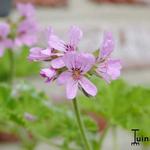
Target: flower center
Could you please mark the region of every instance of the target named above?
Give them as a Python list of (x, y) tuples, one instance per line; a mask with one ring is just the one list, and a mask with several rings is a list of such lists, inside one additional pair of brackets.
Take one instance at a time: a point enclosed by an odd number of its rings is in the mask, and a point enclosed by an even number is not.
[(4, 40), (3, 39), (1, 35), (0, 37), (0, 41)]
[(25, 35), (26, 33), (26, 31), (22, 31), (18, 33), (18, 35), (19, 37)]
[(72, 73), (73, 79), (75, 79), (75, 80), (80, 78), (81, 74), (82, 71), (80, 69), (76, 68), (75, 69), (71, 69), (73, 70), (73, 75)]
[(65, 45), (66, 49), (66, 51), (74, 51), (74, 47), (70, 45)]

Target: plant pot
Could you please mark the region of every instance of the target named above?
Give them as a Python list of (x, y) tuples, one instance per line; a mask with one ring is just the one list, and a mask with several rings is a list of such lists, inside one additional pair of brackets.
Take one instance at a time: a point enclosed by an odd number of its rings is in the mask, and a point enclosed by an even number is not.
[(44, 6), (58, 7), (61, 6), (66, 6), (68, 2), (68, 0), (15, 0), (15, 3), (21, 2), (19, 3), (23, 2), (21, 3), (31, 3), (35, 5)]
[(11, 8), (12, 4), (12, 0), (0, 0), (0, 17), (4, 17), (9, 15)]
[(18, 142), (19, 140), (18, 136), (13, 133), (0, 132), (0, 143), (3, 142)]
[(150, 3), (149, 0), (91, 0), (93, 1), (103, 3), (103, 2), (106, 3), (122, 3), (135, 4), (146, 4)]
[(107, 122), (105, 118), (101, 115), (97, 114), (93, 112), (88, 112), (88, 115), (93, 118), (96, 122), (98, 126), (99, 132), (103, 132), (107, 126)]

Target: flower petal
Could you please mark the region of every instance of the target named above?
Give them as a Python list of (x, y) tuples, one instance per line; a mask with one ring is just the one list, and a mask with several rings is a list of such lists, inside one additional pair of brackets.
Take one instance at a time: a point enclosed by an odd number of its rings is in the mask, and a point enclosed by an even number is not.
[[(21, 41), (20, 42), (19, 44), (17, 43), (15, 44), (18, 46), (27, 45), (28, 46), (32, 46), (37, 43), (37, 36), (33, 35), (25, 35), (17, 39)], [(17, 45), (17, 44), (18, 44), (19, 45)]]
[(66, 53), (62, 58), (63, 58), (63, 61), (66, 67), (70, 70), (72, 70), (72, 68), (75, 68), (76, 61), (77, 53), (75, 52), (70, 52)]
[(38, 47), (34, 47), (30, 49), (30, 53), (28, 57), (29, 60), (32, 61), (46, 61), (51, 59), (51, 49), (45, 49), (47, 50)]
[(105, 58), (109, 56), (113, 50), (114, 48), (114, 41), (112, 35), (112, 33), (110, 32), (106, 32), (104, 35), (104, 40), (103, 41), (101, 50), (99, 58), (100, 57), (101, 58)]
[(68, 79), (71, 77), (71, 73), (68, 71), (64, 71), (66, 72), (61, 73), (57, 80), (57, 83), (60, 85), (67, 83)]
[(63, 51), (67, 51), (65, 49), (65, 45), (64, 41), (63, 41), (60, 39), (55, 35), (51, 35), (50, 37), (49, 35), (49, 39), (48, 43), (50, 47), (56, 50)]
[(18, 3), (17, 6), (17, 8), (21, 15), (26, 17), (30, 17), (34, 16), (35, 12), (35, 10), (32, 4), (28, 3), (26, 4)]
[(80, 28), (76, 26), (71, 26), (70, 30), (69, 31), (69, 40), (70, 38), (69, 44), (76, 48), (77, 46), (77, 45), (81, 39), (83, 35), (83, 34)]
[(115, 80), (120, 76), (121, 64), (120, 60), (109, 60), (108, 63), (108, 68), (107, 72), (113, 81), (114, 80)]
[(83, 72), (84, 73), (88, 72), (91, 68), (95, 62), (95, 58), (92, 54), (86, 53), (81, 53), (81, 59), (80, 57), (81, 66), (80, 67)]
[(106, 73), (108, 72), (102, 72), (102, 69), (97, 69), (96, 71), (100, 77), (101, 77), (108, 83), (112, 82), (111, 81), (110, 76)]
[(79, 79), (79, 83), (81, 86), (85, 91), (86, 92), (90, 95), (95, 96), (97, 93), (97, 89), (95, 85), (85, 77), (82, 77), (80, 81)]
[(48, 48), (43, 50), (42, 49), (41, 54), (48, 56), (51, 56), (51, 49)]
[(10, 26), (6, 23), (0, 23), (0, 37), (5, 38), (6, 38), (10, 31)]
[(47, 79), (46, 82), (50, 82), (54, 77), (56, 74), (56, 70), (52, 68), (45, 68), (41, 70), (40, 73), (40, 74), (42, 77)]
[(50, 25), (45, 31), (46, 40), (48, 41), (50, 37), (50, 36), (54, 34), (54, 31)]
[(74, 80), (71, 78), (69, 79), (68, 80), (68, 81), (66, 85), (66, 94), (68, 99), (74, 99), (76, 96), (78, 88), (78, 82)]
[(38, 47), (34, 47), (30, 49), (30, 53), (39, 54), (41, 52), (42, 48)]
[(63, 60), (62, 57), (59, 57), (51, 61), (51, 64), (53, 68), (58, 69), (64, 67), (65, 65)]
[(105, 62), (100, 64), (98, 68), (97, 67), (96, 71), (99, 75), (100, 76), (108, 83), (112, 82), (110, 81), (112, 80), (116, 80), (120, 75), (120, 71), (122, 67), (121, 68), (121, 64), (120, 60), (115, 60), (109, 59)]
[(63, 58), (63, 60), (66, 66), (69, 70), (72, 70), (72, 68), (76, 69), (80, 69), (83, 73), (85, 73), (90, 70), (92, 66), (95, 62), (95, 59), (93, 55), (86, 53), (68, 52), (70, 53), (65, 54)]

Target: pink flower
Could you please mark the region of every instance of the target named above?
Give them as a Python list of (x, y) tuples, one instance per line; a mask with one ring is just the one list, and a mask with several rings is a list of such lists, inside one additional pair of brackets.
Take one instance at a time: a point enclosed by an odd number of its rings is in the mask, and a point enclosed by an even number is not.
[[(82, 32), (78, 27), (74, 26), (72, 26), (69, 31), (69, 38), (68, 42), (65, 42), (62, 40), (57, 36), (53, 33), (49, 36), (49, 42), (48, 42), (50, 47), (55, 50), (57, 50), (59, 55), (62, 56), (66, 53), (69, 52), (75, 51), (77, 50), (77, 46), (82, 37), (83, 33)], [(52, 59), (51, 65), (55, 68), (61, 68), (65, 66), (64, 61), (63, 63), (62, 57), (59, 57), (57, 58), (53, 60)]]
[(35, 11), (34, 6), (30, 3), (25, 4), (21, 3), (18, 3), (17, 6), (18, 11), (19, 11), (21, 16), (28, 18), (30, 17), (34, 17), (35, 13)]
[(19, 25), (17, 31), (17, 38), (16, 36), (15, 42), (16, 46), (20, 46), (24, 45), (28, 46), (32, 46), (37, 43), (37, 33), (39, 29), (38, 28), (36, 21), (32, 19), (26, 19), (22, 21)]
[(114, 60), (110, 58), (110, 56), (114, 48), (114, 42), (112, 36), (112, 34), (110, 33), (105, 33), (101, 51), (100, 50), (99, 57), (97, 59), (98, 66), (96, 70), (96, 71), (98, 74), (100, 76), (109, 83), (110, 83), (111, 80), (115, 80), (120, 76), (121, 64), (120, 60)]
[(51, 59), (51, 49), (44, 49), (37, 47), (32, 48), (30, 49), (30, 53), (28, 59), (32, 61), (47, 61)]
[(32, 115), (33, 114), (31, 114), (27, 112), (24, 113), (24, 118), (28, 121), (36, 121), (37, 119), (37, 117)]
[[(52, 60), (52, 56), (56, 57), (61, 55), (58, 54), (60, 53), (54, 53), (52, 48), (48, 46), (49, 47), (45, 49), (43, 48), (38, 47), (34, 47), (30, 49), (30, 53), (28, 59), (31, 61), (48, 61)], [(50, 28), (49, 27), (46, 31), (46, 34), (45, 34), (48, 41), (48, 37), (53, 33), (53, 30)]]
[(52, 68), (45, 68), (41, 70), (40, 75), (44, 78), (46, 78), (46, 82), (48, 82), (52, 81), (56, 78), (57, 72), (56, 74), (56, 70), (51, 67)]
[(99, 57), (100, 58), (105, 59), (109, 57), (112, 52), (114, 48), (114, 40), (112, 36), (112, 33), (110, 32), (106, 32), (104, 35), (104, 39), (102, 44), (101, 51), (99, 54), (100, 54)]
[(90, 54), (86, 54), (82, 53), (70, 52), (72, 53), (66, 53), (68, 54), (64, 55), (63, 60), (68, 70), (60, 74), (60, 75), (57, 80), (59, 84), (63, 84), (66, 86), (66, 90), (67, 98), (70, 99), (74, 99), (76, 96), (78, 88), (79, 88), (83, 89), (86, 93), (92, 96), (95, 96), (97, 92), (97, 89), (95, 85), (88, 80), (89, 79), (85, 77), (86, 74), (91, 68), (95, 62), (95, 60), (94, 56)]
[(1, 39), (7, 38), (7, 37), (10, 32), (10, 26), (6, 23), (1, 23), (0, 26), (0, 35)]
[(10, 48), (12, 46), (12, 42), (9, 38), (8, 40), (8, 36), (10, 32), (10, 26), (6, 23), (1, 23), (0, 26), (0, 57), (3, 55), (4, 51), (6, 48)]
[(102, 44), (101, 50), (98, 55), (96, 59), (95, 59), (94, 55), (87, 53), (81, 53), (77, 51), (77, 45), (79, 42), (82, 36), (82, 32), (78, 27), (74, 26), (72, 26), (69, 31), (69, 41), (66, 43), (58, 38), (54, 33), (52, 29), (50, 27), (47, 32), (48, 44), (47, 49), (40, 48), (36, 47), (32, 48), (30, 51), (29, 59), (35, 61), (49, 61), (51, 66), (50, 68), (46, 68), (42, 69), (40, 73), (42, 77), (46, 79), (46, 82), (50, 82), (56, 80), (59, 85), (64, 85), (66, 89), (66, 94), (68, 99), (73, 99), (76, 97), (78, 89), (82, 90), (86, 96), (94, 96), (97, 94), (97, 90), (96, 86), (87, 78), (93, 75), (98, 75), (108, 82), (108, 83), (112, 80), (113, 80), (117, 79), (120, 75), (121, 65), (120, 60), (115, 60), (111, 58), (111, 54), (114, 48), (114, 42), (111, 33), (105, 33), (104, 40)]
[(100, 64), (99, 65), (97, 69), (97, 73), (105, 80), (106, 80), (109, 84), (111, 80), (116, 80), (120, 75), (120, 71), (122, 67), (121, 68), (121, 64), (120, 60), (114, 60), (108, 59), (108, 60)]

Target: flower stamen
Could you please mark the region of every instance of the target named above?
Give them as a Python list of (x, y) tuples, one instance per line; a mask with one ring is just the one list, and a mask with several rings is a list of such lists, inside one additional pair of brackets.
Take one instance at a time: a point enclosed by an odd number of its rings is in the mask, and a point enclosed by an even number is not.
[(80, 79), (81, 73), (82, 71), (80, 69), (76, 68), (74, 69), (73, 67), (72, 71), (74, 71), (72, 73), (73, 79), (78, 80), (76, 79)]

